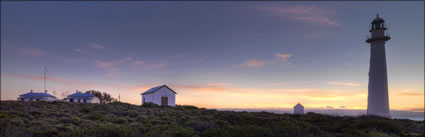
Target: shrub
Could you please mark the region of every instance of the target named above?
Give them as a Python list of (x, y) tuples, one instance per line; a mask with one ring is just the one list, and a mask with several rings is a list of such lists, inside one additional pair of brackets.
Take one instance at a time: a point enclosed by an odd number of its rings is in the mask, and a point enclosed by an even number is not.
[(105, 119), (105, 118), (102, 114), (96, 113), (92, 114), (87, 117), (87, 119), (95, 121), (104, 121)]
[(3, 112), (0, 112), (0, 119), (7, 118), (8, 116), (8, 114)]
[(186, 128), (175, 125), (161, 125), (158, 127), (156, 127), (149, 131), (145, 134), (148, 137), (191, 137), (195, 136), (195, 132), (190, 128)]
[(37, 111), (31, 111), (30, 113), (31, 115), (36, 117), (41, 115), (41, 112)]
[(338, 117), (312, 113), (304, 115), (279, 114), (264, 112), (245, 112), (219, 111), (203, 109), (198, 109), (193, 106), (162, 107), (152, 104), (142, 107), (124, 103), (102, 104), (52, 103), (44, 102), (28, 102), (2, 101), (0, 107), (0, 119), (1, 131), (0, 133), (2, 137), (30, 136), (45, 137), (53, 136), (64, 137), (113, 137), (117, 136), (130, 137), (140, 137), (153, 136), (157, 137), (174, 136), (221, 137), (244, 136), (255, 136), (262, 137), (266, 136), (309, 137), (367, 137), (380, 136), (384, 137), (403, 136), (424, 136), (424, 121), (397, 120), (375, 117), (364, 116), (358, 117)]
[(184, 126), (185, 126), (193, 128), (196, 131), (203, 131), (209, 128), (217, 126), (215, 124), (215, 123), (207, 121), (206, 121), (191, 120), (186, 122), (185, 121)]
[(59, 119), (59, 123), (72, 123), (73, 122), (72, 119), (66, 118), (67, 117), (63, 117)]
[(159, 105), (149, 102), (145, 103), (144, 104), (143, 102), (142, 107), (151, 108), (159, 107)]
[(199, 109), (195, 106), (189, 105), (184, 105), (180, 106), (181, 108), (186, 109), (192, 110)]
[(126, 124), (128, 122), (127, 119), (123, 118), (119, 118), (115, 120), (114, 123), (119, 124)]
[(88, 113), (92, 111), (92, 108), (87, 106), (84, 106), (81, 110), (80, 108), (80, 112), (84, 113)]
[(130, 127), (127, 127), (114, 124), (100, 124), (102, 125), (92, 127), (90, 128), (82, 128), (74, 130), (65, 134), (63, 134), (60, 136), (67, 137), (135, 137), (138, 135), (137, 134), (136, 130)]
[(79, 117), (73, 117), (72, 119), (72, 123), (76, 125), (79, 125), (81, 120)]
[(6, 125), (8, 126), (2, 126), (1, 129), (0, 135), (3, 137), (31, 137), (34, 135), (32, 134), (27, 130), (20, 126)]

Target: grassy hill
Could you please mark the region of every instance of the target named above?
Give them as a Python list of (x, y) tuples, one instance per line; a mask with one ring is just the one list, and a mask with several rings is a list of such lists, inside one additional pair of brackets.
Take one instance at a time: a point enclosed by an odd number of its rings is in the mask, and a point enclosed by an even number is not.
[(205, 137), (330, 137), (334, 136), (343, 137), (354, 137), (358, 136), (371, 137), (421, 136), (424, 136), (424, 121), (397, 120), (366, 116), (356, 117), (337, 117), (311, 113), (303, 115), (278, 114), (263, 112), (242, 112), (220, 111), (198, 108), (192, 106), (160, 107), (153, 105), (139, 106), (121, 103), (103, 104), (82, 104), (59, 102), (29, 102), (1, 101), (1, 109), (0, 113), (1, 123), (1, 137), (30, 137), (34, 136), (43, 137), (59, 136), (68, 137), (168, 137), (172, 136), (177, 137), (190, 137), (194, 136)]

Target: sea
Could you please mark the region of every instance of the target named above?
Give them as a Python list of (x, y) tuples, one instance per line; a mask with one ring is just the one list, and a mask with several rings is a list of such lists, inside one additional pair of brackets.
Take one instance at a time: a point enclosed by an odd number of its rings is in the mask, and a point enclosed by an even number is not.
[(407, 119), (415, 121), (424, 121), (425, 118), (423, 117), (392, 117), (392, 119)]
[[(340, 109), (307, 109), (306, 108), (305, 113), (311, 112), (329, 115), (338, 116), (352, 116), (356, 117), (357, 116), (361, 116), (366, 114), (366, 110), (360, 110)], [(403, 110), (391, 110), (390, 115), (391, 113), (392, 119), (406, 119), (416, 121), (424, 121), (425, 117), (423, 112), (401, 111)], [(291, 109), (278, 109), (274, 108), (268, 109), (251, 109), (235, 108), (233, 109), (219, 109), (217, 110), (236, 111), (259, 112), (263, 111), (268, 112), (281, 114), (286, 113), (290, 114), (294, 111)]]

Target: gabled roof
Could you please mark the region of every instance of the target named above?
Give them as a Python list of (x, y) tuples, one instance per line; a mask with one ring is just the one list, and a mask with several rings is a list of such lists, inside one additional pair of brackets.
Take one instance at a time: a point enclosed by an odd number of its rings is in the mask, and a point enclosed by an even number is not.
[(295, 105), (294, 108), (297, 107), (305, 107), (299, 103)]
[(78, 92), (67, 96), (68, 98), (71, 97), (95, 97), (95, 96), (89, 93), (84, 93)]
[(154, 87), (140, 94), (143, 95), (153, 93), (158, 90), (164, 87), (168, 88), (169, 90), (176, 94), (178, 94), (176, 92), (167, 86), (166, 85), (162, 85), (160, 86)]
[(50, 94), (46, 93), (42, 93), (32, 92), (28, 92), (30, 93), (26, 93), (19, 96), (26, 97), (51, 97), (56, 98), (56, 97)]

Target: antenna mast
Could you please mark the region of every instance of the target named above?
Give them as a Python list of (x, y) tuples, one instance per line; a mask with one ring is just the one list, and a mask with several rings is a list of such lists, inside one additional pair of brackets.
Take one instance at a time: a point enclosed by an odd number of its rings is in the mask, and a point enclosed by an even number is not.
[(44, 89), (45, 93), (47, 93), (46, 86), (46, 78), (47, 80), (46, 75), (47, 71), (47, 67), (45, 65), (44, 74)]

